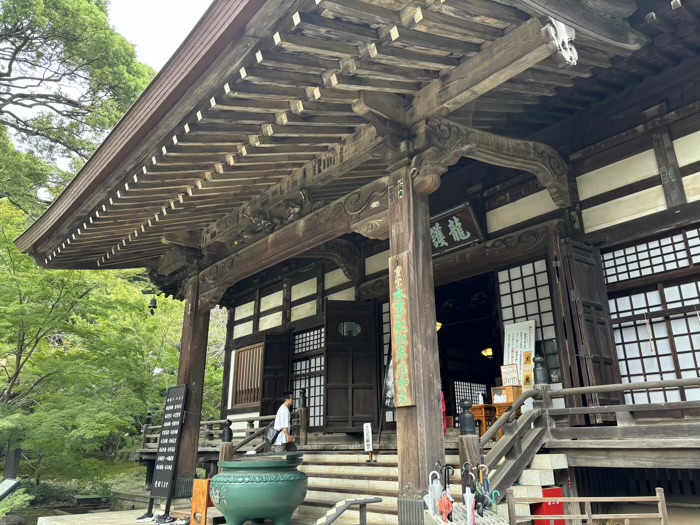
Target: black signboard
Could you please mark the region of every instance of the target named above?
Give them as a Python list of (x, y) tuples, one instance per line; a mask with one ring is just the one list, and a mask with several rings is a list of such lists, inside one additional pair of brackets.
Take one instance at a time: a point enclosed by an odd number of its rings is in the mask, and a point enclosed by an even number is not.
[(151, 494), (151, 498), (169, 498), (171, 493), (175, 474), (181, 430), (182, 426), (186, 393), (186, 385), (178, 385), (169, 389), (166, 398), (165, 407), (154, 471)]
[(484, 239), (482, 232), (470, 203), (464, 204), (431, 217), (431, 239), (433, 247), (433, 258), (481, 241)]

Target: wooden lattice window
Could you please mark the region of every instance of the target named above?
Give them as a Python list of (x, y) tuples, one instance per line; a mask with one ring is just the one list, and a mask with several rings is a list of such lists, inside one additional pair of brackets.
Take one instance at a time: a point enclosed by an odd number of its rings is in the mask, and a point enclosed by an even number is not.
[(324, 419), (324, 381), (325, 357), (323, 353), (325, 349), (325, 331), (323, 327), (317, 328), (294, 334), (292, 338), (292, 352), (293, 356), (292, 369), (292, 386), (297, 397), (300, 389), (306, 389), (307, 405), (309, 412), (310, 428), (322, 428)]
[[(622, 382), (643, 382), (700, 377), (700, 281), (695, 277), (688, 281), (660, 282), (642, 290), (618, 292), (610, 297), (609, 304)], [(700, 399), (700, 388), (667, 388), (649, 392), (627, 393), (626, 402), (637, 404)]]
[(261, 399), (264, 345), (260, 343), (235, 350), (235, 358), (232, 408), (249, 408), (254, 409), (259, 407)]
[(454, 382), (453, 380), (455, 413), (459, 416), (462, 411), (460, 403), (463, 399), (468, 399), (474, 404), (479, 404), (479, 394), (482, 394), (484, 401), (487, 395), (487, 387), (485, 384), (468, 382), (455, 380)]
[(691, 267), (697, 267), (700, 263), (700, 231), (697, 227), (655, 239), (647, 241), (631, 246), (616, 249), (602, 254), (603, 265), (606, 283), (611, 284)]

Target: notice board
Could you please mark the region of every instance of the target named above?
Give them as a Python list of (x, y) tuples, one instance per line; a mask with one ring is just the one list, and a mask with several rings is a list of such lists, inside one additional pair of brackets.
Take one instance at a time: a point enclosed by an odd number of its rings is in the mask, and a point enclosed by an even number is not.
[(168, 498), (172, 492), (183, 420), (186, 392), (186, 385), (180, 385), (169, 388), (166, 397), (164, 413), (154, 471), (151, 494), (151, 498)]
[[(535, 345), (535, 320), (506, 325), (504, 328), (504, 342), (503, 346), (504, 356), (504, 365), (517, 365), (520, 385), (525, 385), (527, 377), (527, 369), (532, 370), (532, 365), (531, 358), (534, 353)], [(530, 357), (529, 365), (525, 357), (528, 353)]]

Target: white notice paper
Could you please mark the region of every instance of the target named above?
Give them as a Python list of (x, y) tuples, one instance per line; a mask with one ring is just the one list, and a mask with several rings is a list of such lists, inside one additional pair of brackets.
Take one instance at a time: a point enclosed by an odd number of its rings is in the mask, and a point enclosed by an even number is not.
[(535, 320), (506, 325), (504, 328), (504, 365), (517, 365), (520, 378), (520, 385), (523, 385), (524, 361), (524, 353), (530, 351), (534, 356), (535, 340)]

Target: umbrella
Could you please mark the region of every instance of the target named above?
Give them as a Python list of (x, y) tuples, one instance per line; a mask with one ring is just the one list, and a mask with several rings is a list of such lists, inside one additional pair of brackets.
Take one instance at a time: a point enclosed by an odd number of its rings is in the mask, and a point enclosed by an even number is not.
[(453, 502), (448, 492), (444, 492), (443, 495), (438, 502), (438, 509), (442, 517), (442, 521), (445, 523), (452, 522)]
[(452, 521), (452, 515), (454, 499), (450, 492), (449, 483), (450, 477), (454, 472), (454, 468), (450, 466), (445, 466), (442, 470), (444, 484), (442, 494), (438, 503), (438, 509), (442, 515), (443, 521), (447, 523)]
[(470, 468), (464, 476), (465, 479), (469, 479), (470, 481), (465, 488), (464, 493), (464, 499), (465, 505), (467, 512), (467, 525), (475, 525), (476, 521), (475, 510), (475, 501), (473, 489), (475, 486), (475, 477)]
[(432, 517), (437, 515), (437, 505), (442, 493), (442, 487), (440, 479), (440, 473), (437, 471), (431, 471), (429, 475), (428, 493), (424, 498), (424, 500)]
[(501, 495), (499, 491), (495, 489), (491, 495), (492, 497), (492, 513), (495, 515), (499, 514), (498, 513), (498, 508), (497, 504), (499, 499)]
[(469, 477), (469, 473), (471, 473), (472, 467), (469, 462), (465, 462), (462, 466), (461, 471), (461, 481), (462, 493), (466, 492)]
[(486, 494), (488, 495), (490, 486), (490, 481), (488, 477), (489, 469), (487, 465), (482, 464), (478, 466), (480, 477), (480, 481), (483, 487)]

